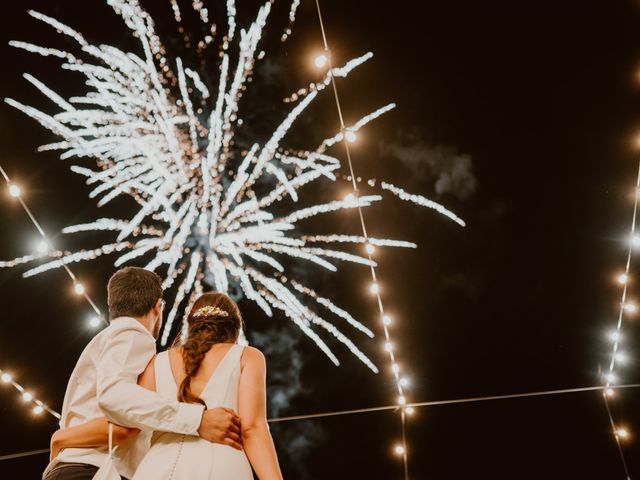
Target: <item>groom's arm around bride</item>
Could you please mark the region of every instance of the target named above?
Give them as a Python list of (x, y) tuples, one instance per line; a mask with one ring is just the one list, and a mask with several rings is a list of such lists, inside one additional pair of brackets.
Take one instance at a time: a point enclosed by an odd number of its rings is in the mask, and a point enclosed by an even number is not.
[[(210, 441), (218, 443), (227, 443), (239, 449), (239, 420), (233, 412), (221, 407), (205, 410), (202, 405), (177, 402), (168, 402), (156, 393), (137, 385), (138, 377), (156, 353), (155, 340), (143, 323), (132, 318), (121, 317), (113, 322), (113, 331), (105, 341), (97, 366), (97, 399), (99, 407), (107, 419), (113, 423), (126, 427), (198, 435)], [(158, 316), (162, 315), (159, 307)]]

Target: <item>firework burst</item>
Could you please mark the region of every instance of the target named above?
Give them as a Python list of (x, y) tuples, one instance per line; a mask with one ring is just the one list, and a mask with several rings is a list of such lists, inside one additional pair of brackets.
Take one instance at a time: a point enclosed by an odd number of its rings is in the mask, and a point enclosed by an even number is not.
[[(24, 77), (60, 109), (52, 115), (9, 98), (6, 102), (30, 116), (59, 137), (58, 142), (41, 146), (39, 150), (57, 150), (61, 158), (73, 160), (72, 171), (85, 177), (92, 190), (89, 196), (101, 207), (124, 195), (132, 200), (136, 209), (131, 218), (99, 218), (92, 222), (65, 227), (64, 233), (112, 231), (114, 242), (74, 252), (50, 251), (2, 262), (3, 267), (37, 263), (23, 274), (29, 276), (110, 253), (116, 255), (115, 266), (133, 262), (163, 274), (165, 287), (173, 293), (160, 343), (166, 345), (179, 312), (207, 287), (225, 292), (235, 288), (270, 316), (279, 309), (309, 337), (337, 366), (339, 360), (320, 334), (334, 336), (373, 371), (378, 369), (328, 317), (332, 316), (371, 338), (372, 331), (330, 300), (323, 297), (285, 270), (283, 258), (336, 272), (339, 261), (371, 266), (373, 261), (343, 247), (358, 244), (414, 248), (415, 244), (405, 241), (345, 235), (334, 232), (323, 235), (302, 235), (298, 221), (340, 210), (367, 207), (382, 200), (382, 192), (437, 210), (463, 226), (463, 222), (441, 205), (387, 183), (379, 183), (380, 193), (316, 204), (305, 197), (305, 189), (319, 182), (337, 182), (341, 161), (327, 153), (328, 149), (395, 106), (390, 103), (321, 142), (317, 148), (302, 151), (283, 148), (283, 139), (300, 116), (331, 82), (331, 76), (344, 77), (373, 56), (369, 53), (353, 59), (285, 99), (283, 119), (267, 140), (242, 147), (235, 141), (244, 124), (240, 100), (250, 83), (255, 65), (265, 54), (258, 48), (273, 2), (264, 3), (246, 29), (237, 28), (235, 2), (227, 0), (226, 30), (210, 22), (209, 12), (199, 0), (191, 5), (210, 33), (196, 47), (201, 52), (211, 45), (217, 46), (217, 89), (211, 92), (196, 70), (185, 67), (181, 58), (171, 58), (157, 34), (152, 17), (134, 0), (106, 0), (140, 44), (140, 53), (126, 52), (112, 46), (91, 44), (77, 31), (48, 16), (33, 11), (29, 14), (77, 43), (78, 54), (14, 40), (10, 45), (41, 55), (61, 58), (63, 69), (83, 75), (87, 88), (83, 96), (64, 98), (28, 73)], [(170, 1), (177, 22), (182, 15), (176, 0)], [(289, 18), (292, 24), (299, 1), (292, 2)], [(80, 163), (87, 158), (95, 162), (92, 168)], [(291, 23), (282, 35), (283, 42), (291, 32)]]

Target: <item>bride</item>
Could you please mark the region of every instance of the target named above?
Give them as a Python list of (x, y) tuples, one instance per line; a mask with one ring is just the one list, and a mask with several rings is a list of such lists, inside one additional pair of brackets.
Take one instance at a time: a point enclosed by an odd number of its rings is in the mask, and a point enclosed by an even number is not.
[[(198, 437), (165, 432), (153, 432), (149, 451), (142, 460), (132, 480), (147, 480), (151, 478), (168, 478), (198, 480), (253, 480), (252, 466), (259, 480), (283, 480), (273, 442), (266, 420), (266, 369), (264, 355), (255, 348), (238, 345), (237, 341), (242, 325), (242, 318), (238, 307), (227, 295), (220, 293), (205, 293), (199, 297), (193, 305), (187, 319), (187, 335), (184, 343), (156, 355), (139, 378), (139, 384), (169, 399), (202, 404), (206, 407), (221, 406), (237, 411), (241, 421), (242, 451), (231, 446), (213, 443)], [(52, 456), (61, 448), (94, 446), (98, 437), (103, 445), (107, 443), (105, 419), (98, 419), (84, 425), (57, 431), (52, 441)]]

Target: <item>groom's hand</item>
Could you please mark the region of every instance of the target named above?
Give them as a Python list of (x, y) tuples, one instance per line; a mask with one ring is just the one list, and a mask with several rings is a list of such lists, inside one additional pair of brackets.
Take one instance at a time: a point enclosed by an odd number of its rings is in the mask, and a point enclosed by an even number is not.
[(221, 407), (216, 408), (205, 410), (198, 431), (199, 435), (203, 438), (212, 442), (227, 445), (242, 451), (240, 432), (240, 419), (232, 409)]

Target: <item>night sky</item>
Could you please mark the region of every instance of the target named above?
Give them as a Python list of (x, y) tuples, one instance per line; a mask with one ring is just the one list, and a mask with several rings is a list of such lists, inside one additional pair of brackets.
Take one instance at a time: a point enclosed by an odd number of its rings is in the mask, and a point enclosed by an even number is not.
[[(338, 84), (347, 118), (353, 120), (393, 100), (398, 108), (366, 127), (353, 149), (355, 170), (365, 178), (382, 178), (444, 203), (468, 222), (464, 229), (431, 211), (392, 199), (364, 213), (371, 233), (418, 242), (417, 250), (378, 249), (380, 282), (386, 306), (395, 320), (393, 331), (401, 364), (411, 378), (408, 401), (430, 401), (598, 385), (610, 346), (606, 334), (615, 324), (621, 291), (614, 278), (624, 268), (638, 154), (633, 138), (640, 132), (640, 2), (628, 0), (618, 2), (328, 1), (323, 3), (328, 34), (338, 63), (371, 50), (376, 57)], [(591, 393), (422, 408), (408, 422), (409, 468), (411, 479), (624, 479), (623, 472), (600, 393)], [(376, 377), (345, 349), (335, 346), (343, 366), (336, 368), (280, 314), (269, 320), (254, 307), (241, 301), (251, 339), (267, 352), (271, 393), (279, 392), (289, 401), (270, 405), (273, 417), (387, 405), (395, 398), (365, 267), (347, 266), (340, 274), (321, 276), (298, 266), (295, 272), (377, 331), (376, 340), (354, 336), (383, 370)], [(90, 308), (72, 294), (69, 280), (61, 270), (24, 280), (18, 269), (1, 270), (0, 365), (54, 409), (61, 409), (66, 381), (81, 351), (95, 332), (86, 324)], [(400, 436), (397, 413), (381, 412), (278, 425), (273, 431), (286, 479), (401, 479), (402, 465), (390, 449)], [(60, 235), (62, 227), (102, 216), (130, 214), (126, 201), (102, 212), (87, 196), (88, 188), (54, 153), (36, 153), (36, 147), (56, 137), (5, 104), (0, 109), (1, 164), (23, 188), (27, 202), (57, 245), (68, 249), (97, 246), (103, 237)], [(74, 48), (25, 13), (32, 8), (55, 17), (84, 33), (92, 41), (137, 49), (119, 18), (101, 0), (25, 0), (3, 4), (1, 94), (52, 111), (52, 106), (20, 76), (26, 70), (66, 95), (84, 91), (78, 77), (58, 69), (58, 62), (7, 47), (9, 39)], [(256, 70), (256, 84), (262, 79), (267, 107), (251, 96), (245, 111), (267, 123), (283, 114), (280, 98), (317, 77), (309, 62), (322, 44), (314, 3), (303, 0), (292, 36), (284, 46), (276, 40), (286, 22), (286, 1), (276, 8), (266, 40), (268, 61)], [(12, 388), (0, 387), (0, 455), (45, 448), (56, 425), (52, 416), (34, 417)], [(22, 210), (5, 194), (0, 202), (0, 260), (31, 253), (37, 235)], [(624, 446), (632, 478), (640, 474), (640, 390), (629, 389), (614, 399), (613, 411), (633, 436)], [(291, 142), (308, 147), (337, 127), (337, 119), (331, 97), (326, 94), (292, 133)], [(106, 285), (114, 261), (106, 258), (73, 267), (102, 306), (106, 305)], [(0, 462), (0, 477), (37, 479), (48, 461), (45, 455)], [(624, 383), (640, 382), (637, 364), (640, 333), (636, 322), (627, 323), (623, 348), (632, 357), (619, 379)], [(163, 38), (175, 34), (168, 2), (148, 2)], [(356, 212), (343, 212), (328, 219), (331, 229), (358, 233)], [(240, 26), (253, 14), (256, 1), (238, 2)], [(631, 298), (640, 298), (638, 282), (630, 283)]]

